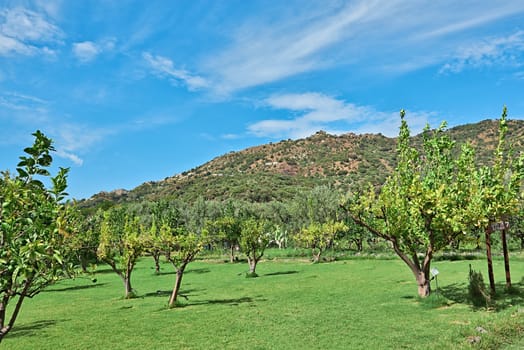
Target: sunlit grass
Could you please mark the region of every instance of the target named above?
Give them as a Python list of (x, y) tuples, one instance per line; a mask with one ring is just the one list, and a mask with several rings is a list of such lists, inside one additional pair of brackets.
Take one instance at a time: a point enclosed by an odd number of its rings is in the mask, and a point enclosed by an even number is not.
[[(89, 277), (63, 281), (25, 303), (15, 328), (1, 344), (8, 349), (242, 349), (248, 348), (265, 349), (428, 349), (469, 348), (468, 337), (481, 336), (485, 344), (498, 344), (497, 331), (509, 339), (501, 342), (511, 343), (516, 336), (504, 330), (508, 321), (524, 324), (522, 284), (516, 283), (517, 293), (503, 294), (503, 268), (501, 262), (495, 261), (496, 275), (500, 294), (493, 310), (474, 309), (467, 300), (467, 280), (470, 263), (475, 270), (485, 271), (485, 261), (441, 261), (434, 263), (440, 271), (438, 293), (424, 301), (417, 297), (414, 279), (400, 260), (369, 260), (357, 259), (312, 265), (306, 261), (263, 261), (257, 268), (258, 278), (244, 278), (248, 264), (198, 262), (190, 263), (182, 285), (180, 305), (173, 309), (166, 308), (175, 277), (171, 265), (164, 264), (160, 275), (155, 275), (152, 260), (142, 259), (133, 276), (133, 285), (139, 297), (131, 300), (123, 299), (123, 285), (117, 276), (103, 266), (99, 267), (94, 284)], [(512, 264), (513, 280), (520, 282), (524, 272), (521, 260)], [(481, 335), (474, 329), (479, 326), (489, 331)]]

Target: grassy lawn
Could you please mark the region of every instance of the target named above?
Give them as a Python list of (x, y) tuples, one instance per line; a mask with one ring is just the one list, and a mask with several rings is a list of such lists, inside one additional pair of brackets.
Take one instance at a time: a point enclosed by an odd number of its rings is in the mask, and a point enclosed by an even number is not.
[[(520, 284), (524, 271), (524, 263), (519, 260), (512, 261), (512, 275), (518, 291), (512, 294), (503, 294), (497, 302), (497, 310), (475, 310), (466, 302), (468, 265), (485, 273), (485, 260), (434, 262), (439, 271), (439, 294), (421, 302), (416, 296), (416, 285), (408, 268), (399, 260), (369, 260), (359, 259), (312, 265), (308, 262), (279, 260), (263, 261), (258, 268), (259, 278), (249, 279), (243, 277), (248, 265), (204, 262), (190, 263), (180, 291), (189, 299), (183, 299), (180, 307), (170, 310), (166, 307), (175, 276), (170, 265), (163, 265), (162, 275), (154, 276), (152, 259), (143, 258), (133, 276), (133, 284), (140, 298), (123, 300), (123, 285), (116, 275), (104, 266), (99, 267), (95, 283), (86, 277), (62, 281), (25, 303), (15, 327), (1, 344), (7, 349), (244, 349), (431, 349), (470, 348), (468, 336), (482, 336), (481, 344), (487, 347), (500, 346), (496, 342), (508, 336), (504, 327), (514, 329), (513, 324), (524, 325), (524, 287)], [(499, 289), (503, 292), (504, 275), (502, 261), (495, 261), (495, 272)], [(481, 334), (474, 329), (479, 326), (487, 330), (488, 334)], [(515, 339), (515, 335), (509, 334), (508, 343)]]

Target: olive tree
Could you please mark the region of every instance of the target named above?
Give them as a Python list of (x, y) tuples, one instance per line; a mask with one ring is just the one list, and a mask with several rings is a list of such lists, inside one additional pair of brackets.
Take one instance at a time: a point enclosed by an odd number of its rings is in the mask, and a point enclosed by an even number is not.
[[(15, 322), (25, 299), (34, 297), (46, 287), (62, 276), (68, 275), (71, 267), (65, 260), (66, 254), (63, 233), (67, 230), (65, 218), (69, 209), (63, 203), (66, 193), (68, 169), (60, 168), (53, 178), (48, 169), (53, 161), (50, 152), (54, 151), (51, 140), (38, 130), (33, 135), (35, 139), (34, 144), (24, 150), (26, 156), (21, 156), (17, 169), (17, 175), (13, 176), (8, 171), (2, 172), (0, 179), (0, 341), (9, 333)], [(44, 186), (45, 179), (50, 179), (50, 187)], [(11, 302), (15, 303), (13, 309), (7, 312)]]

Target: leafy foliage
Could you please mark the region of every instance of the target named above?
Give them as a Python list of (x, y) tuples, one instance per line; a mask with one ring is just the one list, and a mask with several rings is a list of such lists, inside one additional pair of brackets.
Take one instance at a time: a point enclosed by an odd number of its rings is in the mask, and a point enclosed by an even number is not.
[(131, 298), (135, 296), (131, 282), (131, 275), (137, 261), (144, 251), (146, 242), (145, 235), (142, 235), (143, 228), (140, 224), (138, 217), (128, 214), (124, 208), (114, 208), (104, 213), (100, 228), (100, 242), (97, 252), (98, 257), (109, 265), (113, 270), (123, 281), (125, 290), (125, 298)]
[[(429, 295), (430, 265), (434, 253), (444, 248), (459, 235), (466, 232), (472, 219), (469, 200), (471, 196), (469, 182), (474, 164), (472, 148), (467, 145), (463, 146), (459, 155), (455, 156), (453, 152), (455, 144), (445, 132), (445, 122), (434, 132), (427, 127), (423, 135), (421, 151), (410, 145), (409, 129), (404, 117), (404, 111), (401, 111), (401, 126), (398, 141), (398, 165), (392, 175), (379, 190), (370, 187), (368, 191), (354, 196), (347, 207), (351, 216), (357, 224), (367, 228), (376, 235), (390, 242), (397, 255), (406, 263), (413, 273), (419, 287), (419, 295), (423, 297)], [(423, 254), (423, 259), (419, 260), (419, 254)]]
[[(52, 162), (52, 158), (50, 154), (53, 150), (52, 141), (38, 130), (33, 135), (35, 139), (34, 144), (23, 151), (28, 155), (21, 156), (17, 169), (18, 175), (13, 177), (7, 171), (2, 173), (0, 181), (0, 341), (12, 328), (25, 298), (34, 296), (60, 277), (71, 273), (71, 268), (66, 261), (67, 253), (64, 235), (68, 229), (66, 218), (70, 210), (61, 203), (66, 195), (68, 169), (60, 168), (57, 174), (52, 178), (48, 169)], [(11, 301), (16, 304), (8, 319), (7, 308)], [(53, 185), (49, 188), (44, 185), (42, 178), (48, 178)]]

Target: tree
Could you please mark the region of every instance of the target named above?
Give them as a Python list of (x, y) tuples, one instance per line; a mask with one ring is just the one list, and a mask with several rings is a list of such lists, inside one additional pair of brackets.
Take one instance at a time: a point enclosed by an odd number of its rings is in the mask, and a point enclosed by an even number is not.
[(235, 253), (235, 248), (238, 244), (241, 232), (240, 222), (237, 218), (228, 215), (220, 217), (215, 220), (206, 222), (206, 227), (207, 231), (211, 233), (215, 237), (217, 237), (217, 239), (226, 243), (229, 249), (229, 255), (230, 261), (232, 264), (235, 260), (234, 251)]
[(342, 222), (336, 221), (329, 221), (321, 224), (313, 222), (308, 226), (302, 229), (296, 238), (299, 244), (312, 249), (313, 259), (314, 263), (320, 262), (321, 254), (328, 248), (332, 246), (335, 240), (336, 236), (348, 232), (348, 227)]
[(477, 215), (476, 226), (485, 231), (486, 252), (491, 293), (496, 294), (491, 254), (491, 235), (495, 226), (500, 226), (506, 276), (506, 287), (511, 287), (511, 281), (508, 251), (506, 237), (506, 222), (510, 222), (513, 216), (517, 215), (522, 205), (519, 201), (524, 179), (524, 153), (518, 158), (514, 156), (512, 146), (507, 144), (506, 136), (508, 131), (507, 119), (507, 109), (504, 105), (499, 124), (499, 138), (497, 147), (494, 153), (494, 159), (493, 166), (483, 166), (476, 174), (476, 180), (479, 189), (470, 201), (476, 204), (475, 210)]
[(354, 195), (345, 207), (355, 223), (366, 228), (375, 235), (389, 241), (396, 254), (405, 262), (412, 272), (417, 282), (419, 295), (424, 298), (430, 294), (430, 266), (433, 254), (469, 230), (474, 220), (470, 201), (471, 193), (470, 182), (474, 166), (473, 149), (468, 145), (463, 145), (458, 156), (454, 156), (454, 143), (445, 132), (446, 124), (442, 123), (439, 129), (432, 131), (427, 126), (424, 132), (422, 148), (420, 152), (409, 144), (410, 140), (409, 128), (404, 118), (405, 112), (401, 111), (401, 124), (398, 142), (398, 164), (393, 173), (379, 190), (370, 186), (367, 192)]
[(95, 260), (97, 256), (97, 250), (99, 243), (99, 233), (100, 223), (103, 217), (103, 213), (100, 211), (90, 214), (84, 216), (79, 210), (74, 210), (67, 218), (67, 224), (70, 229), (65, 234), (65, 242), (71, 253), (74, 257), (74, 262), (79, 265), (83, 273), (89, 272), (87, 271), (89, 262)]
[(241, 222), (241, 234), (239, 243), (242, 250), (247, 256), (249, 267), (249, 273), (245, 276), (252, 277), (257, 277), (256, 270), (257, 264), (263, 256), (265, 249), (269, 243), (270, 239), (268, 232), (270, 230), (268, 222), (263, 220), (258, 220), (251, 218)]
[(125, 290), (125, 298), (133, 298), (135, 295), (131, 282), (131, 275), (138, 259), (142, 255), (146, 243), (143, 235), (141, 235), (142, 228), (139, 222), (139, 218), (126, 213), (125, 208), (112, 208), (104, 214), (104, 218), (101, 224), (100, 231), (100, 242), (97, 252), (99, 258), (108, 264), (117, 275), (122, 279)]
[[(23, 151), (28, 155), (20, 157), (16, 177), (5, 171), (0, 179), (0, 341), (7, 335), (14, 325), (24, 300), (33, 297), (60, 277), (69, 275), (71, 267), (65, 260), (66, 254), (63, 234), (68, 228), (64, 225), (69, 209), (63, 203), (66, 194), (68, 169), (60, 168), (53, 178), (48, 169), (52, 163), (50, 152), (54, 151), (51, 140), (39, 131), (32, 134), (35, 138), (34, 144)], [(51, 187), (47, 187), (37, 177), (50, 180)], [(9, 318), (7, 312), (10, 302), (15, 302)]]
[(178, 227), (181, 223), (181, 215), (177, 203), (173, 201), (160, 200), (149, 204), (150, 213), (149, 217), (151, 221), (149, 231), (146, 232), (147, 248), (148, 252), (152, 255), (155, 263), (155, 273), (160, 274), (160, 259), (162, 252), (156, 243), (159, 234), (159, 224), (161, 227), (164, 223), (170, 227)]
[(175, 284), (170, 297), (168, 304), (170, 308), (176, 306), (176, 303), (185, 270), (188, 264), (194, 260), (196, 256), (204, 247), (209, 241), (205, 233), (200, 235), (188, 231), (183, 227), (171, 227), (165, 222), (160, 229), (160, 233), (156, 242), (158, 249), (164, 252), (166, 259), (171, 262), (176, 271), (176, 277)]

